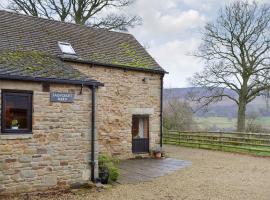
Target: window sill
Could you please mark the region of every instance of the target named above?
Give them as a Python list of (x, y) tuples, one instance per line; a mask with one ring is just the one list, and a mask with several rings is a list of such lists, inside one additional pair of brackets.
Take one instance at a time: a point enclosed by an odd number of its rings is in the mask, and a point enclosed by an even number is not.
[(25, 139), (29, 139), (33, 138), (33, 135), (31, 134), (13, 134), (15, 135), (10, 134), (8, 135), (0, 135), (0, 139), (10, 140)]

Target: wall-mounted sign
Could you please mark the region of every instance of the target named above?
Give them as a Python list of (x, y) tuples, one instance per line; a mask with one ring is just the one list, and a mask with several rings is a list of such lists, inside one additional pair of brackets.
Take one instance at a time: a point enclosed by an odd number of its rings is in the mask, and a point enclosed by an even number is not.
[(57, 102), (70, 103), (74, 102), (74, 97), (76, 96), (72, 93), (67, 93), (55, 92), (51, 92), (50, 95), (50, 101), (53, 102)]

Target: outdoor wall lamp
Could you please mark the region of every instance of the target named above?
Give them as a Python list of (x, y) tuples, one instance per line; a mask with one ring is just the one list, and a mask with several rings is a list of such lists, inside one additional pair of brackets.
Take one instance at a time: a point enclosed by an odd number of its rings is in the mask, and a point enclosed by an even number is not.
[(142, 79), (143, 83), (148, 83), (149, 79), (145, 77), (145, 78)]

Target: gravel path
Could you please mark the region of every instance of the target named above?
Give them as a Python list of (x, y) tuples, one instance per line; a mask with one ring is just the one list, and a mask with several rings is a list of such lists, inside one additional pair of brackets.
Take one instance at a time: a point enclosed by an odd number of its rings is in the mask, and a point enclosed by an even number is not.
[(172, 173), (166, 176), (152, 180), (154, 181), (135, 184), (116, 185), (101, 192), (93, 191), (77, 195), (67, 194), (60, 197), (46, 198), (52, 200), (87, 200), (137, 200), (179, 200), (237, 200), (270, 200), (270, 158), (262, 158), (245, 155), (206, 150), (188, 148), (172, 146), (165, 146), (167, 154), (171, 157), (193, 162), (191, 166)]

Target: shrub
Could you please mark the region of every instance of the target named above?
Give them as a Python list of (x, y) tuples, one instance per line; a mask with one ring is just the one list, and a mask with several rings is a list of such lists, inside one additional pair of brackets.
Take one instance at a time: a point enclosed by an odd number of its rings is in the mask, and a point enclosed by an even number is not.
[(105, 168), (108, 169), (109, 173), (109, 182), (115, 182), (118, 178), (120, 174), (119, 169), (117, 165), (119, 164), (119, 161), (111, 158), (111, 157), (105, 154), (100, 154), (98, 159), (99, 161), (99, 169), (101, 170)]
[(113, 181), (113, 182), (117, 181), (118, 178), (120, 174), (118, 167), (114, 166), (110, 166), (109, 169), (109, 181)]

